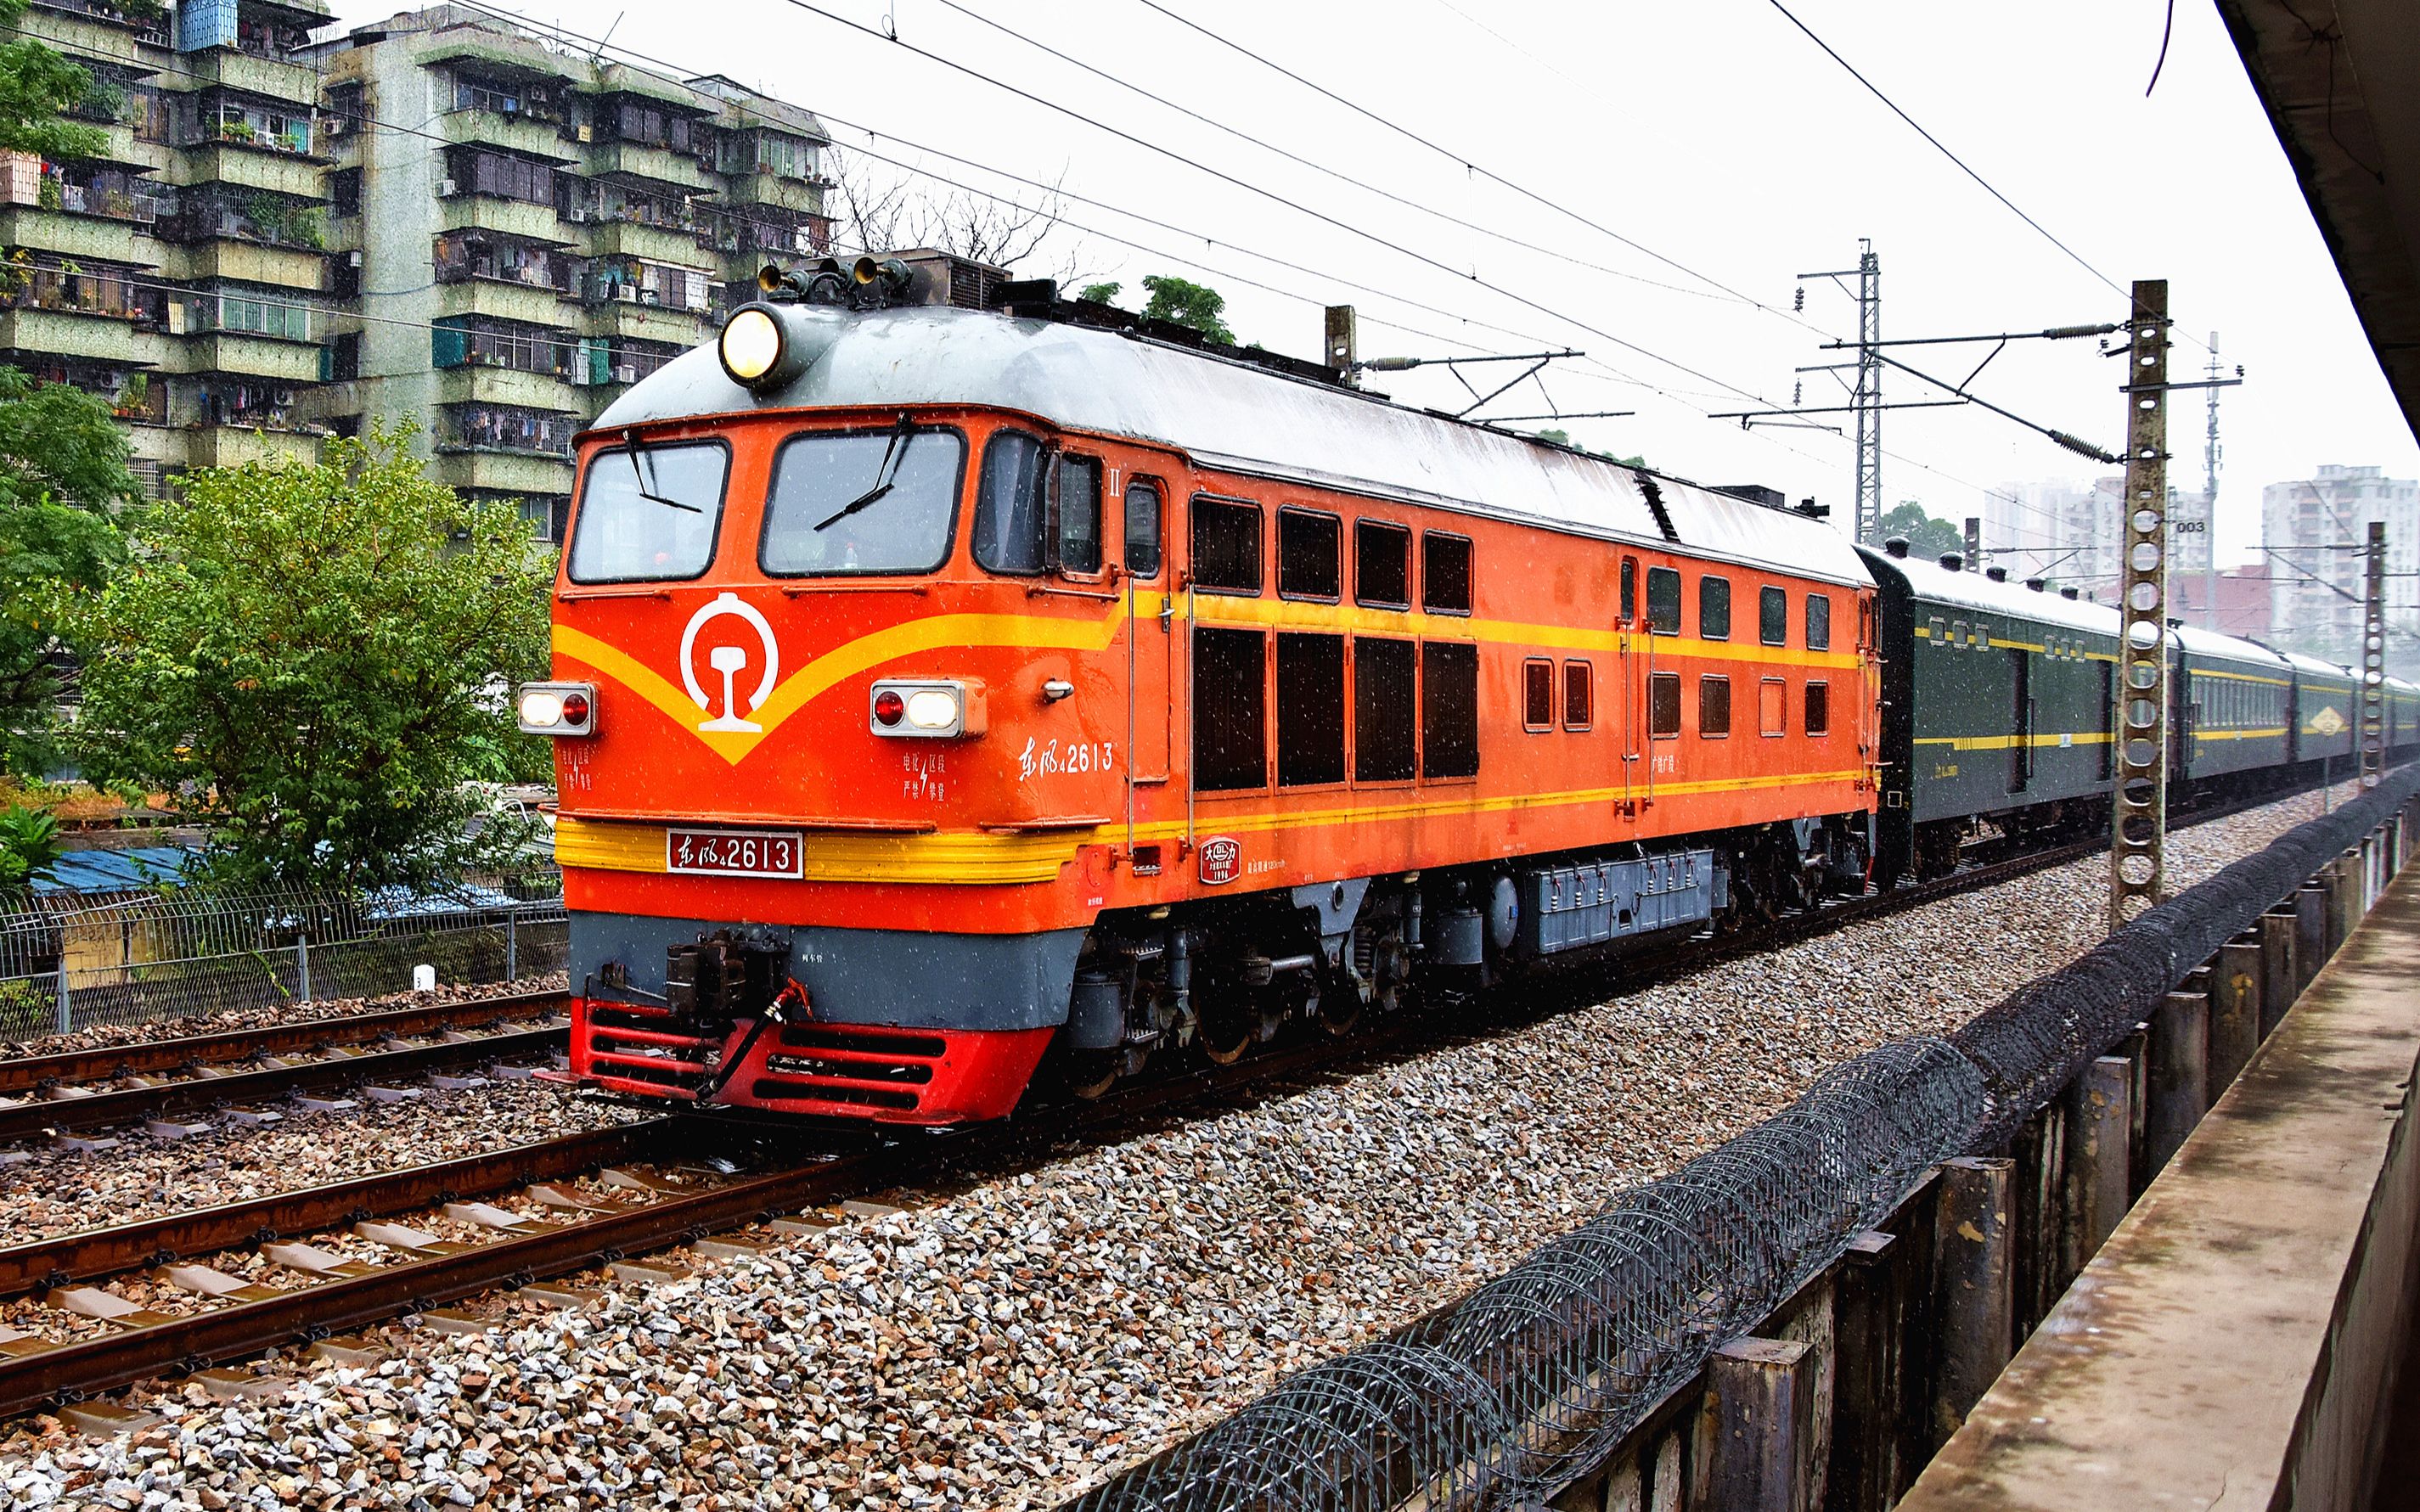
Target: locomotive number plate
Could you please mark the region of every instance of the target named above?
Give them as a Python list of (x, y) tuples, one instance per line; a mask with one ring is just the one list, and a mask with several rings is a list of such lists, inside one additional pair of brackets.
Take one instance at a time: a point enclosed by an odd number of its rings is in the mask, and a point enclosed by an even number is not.
[(790, 878), (802, 877), (802, 838), (799, 832), (673, 827), (667, 833), (667, 871), (672, 872)]

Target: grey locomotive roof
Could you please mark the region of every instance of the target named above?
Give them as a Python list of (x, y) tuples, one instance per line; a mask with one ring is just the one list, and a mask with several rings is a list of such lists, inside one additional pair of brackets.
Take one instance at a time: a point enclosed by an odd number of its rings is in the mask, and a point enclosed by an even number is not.
[[(1203, 467), (1538, 523), (1593, 536), (1665, 545), (1637, 471), (1247, 364), (1105, 330), (929, 306), (855, 314), (823, 306), (784, 306), (780, 315), (821, 351), (795, 381), (759, 396), (730, 380), (710, 345), (682, 355), (621, 396), (596, 422), (598, 429), (752, 409), (955, 403), (1022, 411), (1071, 428), (1135, 437), (1175, 446)], [(1859, 586), (1871, 580), (1846, 536), (1823, 522), (1671, 480), (1655, 482), (1683, 549), (1784, 572)]]
[(2116, 609), (2084, 600), (2071, 600), (2056, 593), (2033, 591), (2019, 584), (1994, 581), (1983, 574), (1947, 569), (1935, 563), (1916, 558), (1868, 557), (1885, 568), (1902, 573), (1916, 595), (1931, 603), (2022, 618), (2115, 638), (2120, 627)]

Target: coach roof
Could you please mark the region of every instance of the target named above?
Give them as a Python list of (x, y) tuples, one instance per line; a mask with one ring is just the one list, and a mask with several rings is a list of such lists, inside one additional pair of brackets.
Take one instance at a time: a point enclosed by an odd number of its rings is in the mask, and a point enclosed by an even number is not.
[[(597, 430), (758, 409), (959, 404), (1031, 413), (1061, 426), (1167, 443), (1208, 468), (1523, 520), (1560, 530), (1738, 561), (1776, 571), (1859, 586), (1870, 580), (1845, 535), (1822, 522), (1509, 434), (1204, 353), (1115, 332), (946, 308), (914, 307), (859, 314), (818, 305), (779, 306), (787, 335), (815, 352), (801, 376), (759, 394), (731, 380), (710, 346), (683, 354), (617, 399), (596, 423)], [(1654, 488), (1679, 539), (1667, 543), (1648, 495)]]

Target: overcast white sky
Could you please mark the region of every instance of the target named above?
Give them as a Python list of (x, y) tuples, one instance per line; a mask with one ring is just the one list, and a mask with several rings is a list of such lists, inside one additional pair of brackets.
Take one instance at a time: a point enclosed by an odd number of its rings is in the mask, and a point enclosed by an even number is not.
[[(1242, 188), (782, 0), (504, 4), (691, 72), (723, 72), (827, 115), (835, 139), (1014, 194), (1031, 193), (863, 131), (923, 144), (1183, 228), (1184, 236), (1093, 207), (1070, 206), (1083, 268), (1136, 289), (1145, 273), (1176, 272), (1219, 288), (1239, 338), (1315, 357), (1324, 303), (1360, 308), (1364, 356), (1581, 347), (1590, 357), (1550, 368), (1546, 390), (1560, 409), (1637, 409), (1636, 417), (1571, 423), (1579, 441), (1707, 483), (1761, 482), (1851, 512), (1850, 442), (1823, 431), (1744, 431), (1705, 414), (1791, 399), (1794, 367), (1838, 360), (1817, 343), (1854, 332), (1854, 301), (1828, 284), (1808, 282), (1803, 325), (1788, 317), (1798, 272), (1854, 267), (1862, 236), (1882, 256), (1886, 336), (1964, 333), (2122, 319), (2125, 299), (1989, 196), (1828, 59), (1767, 0), (1583, 5), (1561, 0), (1159, 1), (1431, 140), (1453, 156), (1427, 150), (1131, 0), (962, 0), (984, 16), (1341, 174), (1562, 255), (1533, 253), (1367, 193), (1086, 75), (936, 0), (812, 0), (812, 4), (1001, 79), (1243, 181)], [(2247, 560), (2257, 535), (2259, 486), (2333, 462), (2420, 471), (2420, 451), (2392, 401), (2284, 159), (2212, 8), (2180, 0), (2164, 72), (2146, 100), (2164, 12), (2157, 0), (2053, 0), (1990, 8), (1898, 0), (1791, 0), (1796, 14), (1992, 182), (2112, 280), (2166, 276), (2180, 324), (2177, 366), (2198, 369), (2209, 332), (2248, 380), (2223, 396), (2222, 561)], [(1972, 409), (1887, 415), (1885, 501), (1915, 498), (1951, 520), (1979, 510), (1978, 486), (2102, 471), (2008, 422)], [(2084, 341), (2013, 345), (1983, 373), (1978, 391), (2026, 417), (2115, 448), (2122, 441), (2118, 366)], [(2179, 485), (2199, 486), (2202, 409), (2195, 395), (2175, 412)], [(1451, 378), (1428, 372), (1382, 376), (1397, 398), (1459, 408)], [(1987, 348), (1904, 355), (1955, 378)], [(1465, 162), (1500, 174), (1570, 214), (1466, 172)], [(375, 20), (396, 7), (337, 0), (345, 21)], [(1491, 412), (1547, 409), (1526, 385)], [(1889, 378), (1887, 396), (1923, 397), (1914, 380)], [(1807, 374), (1807, 403), (1836, 389)]]

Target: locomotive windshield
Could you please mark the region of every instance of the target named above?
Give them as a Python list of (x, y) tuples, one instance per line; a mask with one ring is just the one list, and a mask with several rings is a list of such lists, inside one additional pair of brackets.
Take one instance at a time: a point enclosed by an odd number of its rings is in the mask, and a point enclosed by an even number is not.
[(573, 583), (590, 584), (692, 579), (703, 573), (712, 559), (729, 460), (728, 448), (717, 441), (610, 448), (597, 454), (590, 462), (577, 513), (567, 571)]
[(765, 572), (782, 576), (922, 573), (938, 569), (947, 557), (965, 451), (964, 439), (954, 430), (887, 430), (851, 434), (806, 433), (785, 441), (775, 463), (759, 557)]

